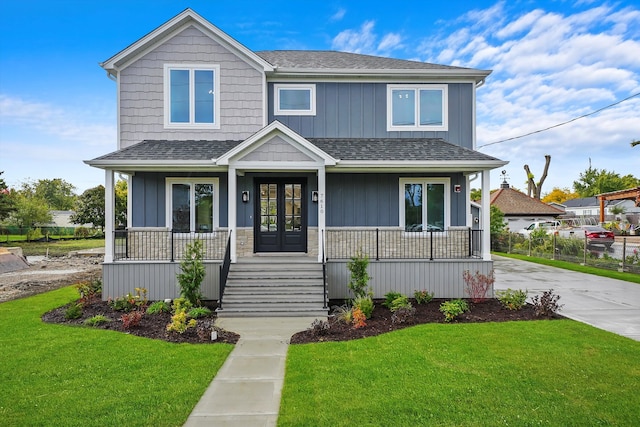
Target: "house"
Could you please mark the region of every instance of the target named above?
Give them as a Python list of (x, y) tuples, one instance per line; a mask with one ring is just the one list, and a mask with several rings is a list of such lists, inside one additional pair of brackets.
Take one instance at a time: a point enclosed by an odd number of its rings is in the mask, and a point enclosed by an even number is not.
[(510, 231), (515, 232), (527, 227), (533, 222), (546, 221), (552, 221), (565, 212), (561, 209), (551, 206), (510, 187), (505, 179), (501, 184), (500, 188), (492, 193), (490, 197), (490, 205), (496, 206), (504, 214), (504, 218)]
[(603, 199), (602, 202), (598, 196), (592, 196), (594, 197), (580, 198), (568, 200), (563, 203), (565, 207), (566, 213), (576, 217), (593, 217), (595, 222), (609, 220), (615, 220), (616, 215), (611, 210), (623, 209), (625, 214), (633, 215), (632, 214), (640, 213), (640, 208), (637, 207), (634, 200), (628, 199)]
[[(477, 230), (472, 230), (469, 180), (480, 177), (484, 188), (489, 189), (489, 171), (507, 162), (475, 151), (475, 97), (490, 71), (331, 51), (252, 51), (191, 10), (187, 9), (101, 64), (118, 88), (118, 150), (85, 162), (105, 171), (106, 217), (114, 217), (114, 174), (129, 175), (129, 210), (127, 230), (116, 232), (107, 220), (103, 292), (105, 298), (126, 294), (136, 287), (147, 287), (150, 299), (174, 298), (178, 293), (175, 278), (185, 243), (197, 238), (205, 243), (207, 276), (202, 288), (206, 298), (228, 302), (259, 297), (228, 294), (232, 281), (235, 292), (242, 279), (259, 283), (298, 274), (293, 270), (318, 271), (323, 298), (349, 298), (347, 262), (358, 253), (369, 256), (371, 282), (376, 298), (392, 290), (410, 294), (417, 289), (431, 289), (439, 297), (464, 297), (463, 271), (490, 273), (489, 218), (485, 214)], [(282, 300), (304, 300), (293, 291)]]

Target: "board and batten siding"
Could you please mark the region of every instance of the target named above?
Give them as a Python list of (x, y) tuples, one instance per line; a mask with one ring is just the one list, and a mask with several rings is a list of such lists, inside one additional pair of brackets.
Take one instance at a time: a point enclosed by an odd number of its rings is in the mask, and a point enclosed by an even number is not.
[(278, 120), (304, 137), (311, 138), (441, 138), (451, 143), (472, 149), (473, 140), (473, 94), (474, 88), (471, 83), (448, 83), (448, 131), (409, 131), (405, 132), (387, 131), (387, 83), (358, 83), (354, 82), (344, 83), (323, 82), (316, 84), (316, 115), (274, 115), (274, 83), (269, 83), (268, 92), (269, 96), (268, 113), (269, 122)]
[[(167, 298), (173, 299), (179, 297), (180, 292), (177, 282), (177, 276), (180, 272), (180, 262), (163, 263), (124, 262), (126, 263), (103, 263), (103, 286), (102, 299), (117, 298), (129, 294), (135, 294), (135, 287), (147, 289), (147, 296), (150, 301), (163, 300)], [(207, 300), (217, 300), (219, 296), (219, 269), (222, 262), (212, 262), (204, 261), (206, 273), (202, 286), (201, 291)]]
[[(465, 180), (462, 174), (435, 174), (426, 172), (422, 174), (374, 173), (331, 173), (326, 176), (327, 189), (326, 200), (326, 226), (331, 227), (399, 227), (400, 178), (408, 178), (413, 176), (432, 178), (449, 178), (451, 186), (450, 203), (450, 226), (466, 226)], [(461, 185), (461, 192), (457, 193), (452, 191), (454, 185)]]
[[(263, 89), (264, 75), (218, 43), (194, 27), (189, 27), (142, 57), (119, 73), (120, 103), (119, 107), (120, 125), (120, 149), (124, 148), (144, 140), (243, 140), (263, 127)], [(164, 64), (214, 64), (220, 66), (220, 93), (218, 97), (220, 104), (220, 129), (164, 129)]]
[[(464, 271), (467, 270), (473, 274), (477, 272), (487, 275), (493, 270), (493, 261), (471, 260), (467, 261), (455, 260), (439, 260), (433, 261), (415, 260), (382, 260), (380, 261), (369, 261), (368, 272), (371, 278), (370, 283), (374, 293), (374, 298), (384, 298), (385, 294), (392, 291), (399, 292), (412, 298), (415, 290), (426, 290), (434, 293), (434, 298), (467, 298), (463, 276)], [(327, 273), (328, 293), (330, 299), (344, 299), (353, 297), (348, 288), (350, 273), (347, 267), (347, 260), (327, 261)], [(493, 297), (492, 291), (488, 297)]]

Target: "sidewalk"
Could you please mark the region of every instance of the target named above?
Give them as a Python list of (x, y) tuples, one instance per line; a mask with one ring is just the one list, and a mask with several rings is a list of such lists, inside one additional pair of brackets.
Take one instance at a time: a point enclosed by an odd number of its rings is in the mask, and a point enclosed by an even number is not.
[(216, 326), (238, 333), (241, 338), (186, 421), (185, 427), (210, 426), (235, 426), (239, 427), (264, 426), (276, 426), (285, 372), (285, 363), (289, 340), (294, 333), (309, 328), (315, 318), (280, 317), (282, 318), (221, 318), (216, 321)]
[(528, 290), (530, 296), (551, 289), (561, 297), (559, 303), (565, 305), (559, 313), (567, 317), (635, 340), (640, 341), (640, 284), (613, 279), (546, 266), (524, 261), (492, 255), (496, 280), (495, 290), (510, 288)]

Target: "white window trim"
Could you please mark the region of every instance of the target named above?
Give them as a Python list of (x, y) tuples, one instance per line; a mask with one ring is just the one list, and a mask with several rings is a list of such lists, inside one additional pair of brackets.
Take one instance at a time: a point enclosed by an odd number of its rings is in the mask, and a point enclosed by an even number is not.
[[(220, 206), (219, 203), (219, 178), (214, 177), (206, 178), (169, 177), (165, 179), (165, 200), (166, 208), (165, 219), (166, 227), (171, 231), (173, 227), (172, 221), (173, 215), (173, 209), (172, 204), (173, 200), (172, 193), (172, 188), (173, 184), (188, 184), (193, 186), (195, 184), (213, 184), (213, 210), (212, 214), (213, 220), (212, 225), (214, 233), (219, 227)], [(195, 204), (195, 194), (192, 187), (190, 194), (190, 233), (198, 233), (195, 229), (195, 209), (192, 208)]]
[[(406, 85), (390, 84), (387, 87), (387, 131), (448, 131), (448, 85), (444, 84), (410, 84)], [(442, 90), (442, 98), (443, 120), (442, 125), (419, 125), (419, 89), (438, 90)], [(416, 104), (415, 113), (415, 125), (400, 126), (392, 124), (393, 114), (392, 94), (393, 90), (412, 90), (416, 92), (415, 100)]]
[[(274, 84), (274, 115), (306, 116), (316, 116), (316, 84)], [(310, 110), (286, 110), (280, 109), (280, 89), (289, 89), (310, 90)]]
[[(451, 226), (450, 223), (451, 201), (450, 192), (451, 194), (450, 178), (437, 178), (415, 177), (411, 177), (407, 178), (399, 178), (399, 223), (401, 230), (405, 231), (405, 213), (404, 209), (405, 203), (405, 184), (421, 184), (424, 186), (428, 184), (444, 184), (444, 232), (446, 233)], [(408, 235), (425, 235), (429, 233), (426, 229), (421, 232), (404, 232)], [(427, 204), (423, 202), (423, 218), (426, 218), (426, 208)]]
[[(216, 64), (164, 64), (164, 127), (167, 129), (220, 129), (220, 66)], [(214, 71), (214, 123), (194, 123), (195, 108), (192, 106), (195, 101), (194, 95), (193, 74), (197, 70)], [(170, 70), (188, 70), (190, 73), (190, 92), (189, 96), (190, 102), (190, 123), (171, 123), (171, 117), (170, 86)]]

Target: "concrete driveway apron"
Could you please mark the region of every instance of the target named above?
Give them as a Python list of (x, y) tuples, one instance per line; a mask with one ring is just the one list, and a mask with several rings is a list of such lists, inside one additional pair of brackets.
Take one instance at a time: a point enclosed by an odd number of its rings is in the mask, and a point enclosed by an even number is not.
[(640, 284), (602, 277), (493, 255), (494, 267), (496, 281), (494, 286), (496, 290), (511, 288), (512, 289), (528, 289), (530, 297), (550, 289), (554, 289), (554, 294), (560, 295), (559, 303), (565, 305), (559, 313), (567, 317), (635, 340), (640, 341)]

